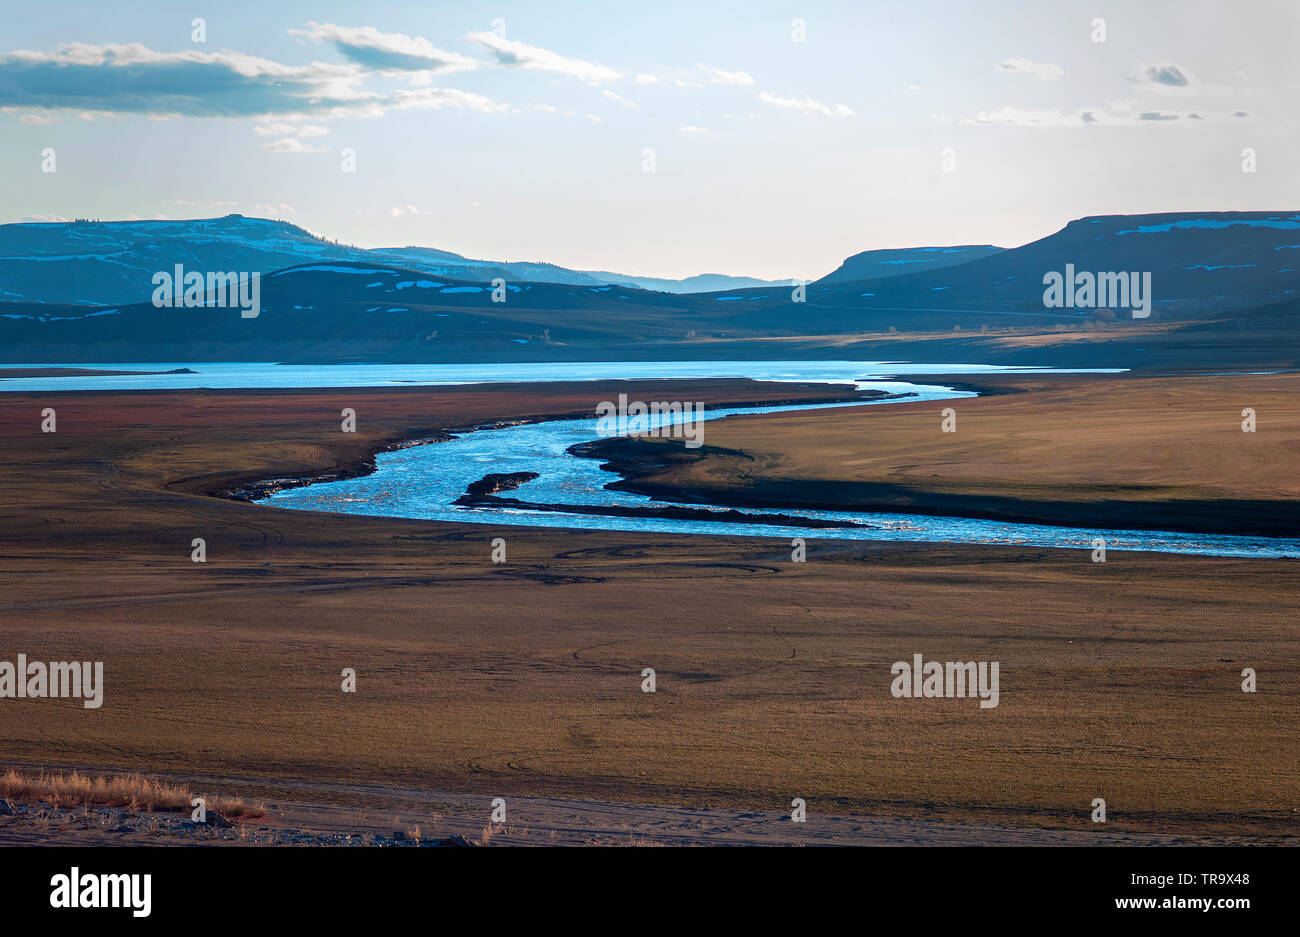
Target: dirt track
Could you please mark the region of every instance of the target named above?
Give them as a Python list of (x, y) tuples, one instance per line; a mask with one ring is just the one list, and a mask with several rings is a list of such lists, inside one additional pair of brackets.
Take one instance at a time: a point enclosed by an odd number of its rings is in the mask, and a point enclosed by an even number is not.
[[(274, 799), (269, 816), (220, 830), (197, 828), (180, 815), (155, 814), (124, 818), (122, 811), (104, 809), (49, 811), (21, 818), (0, 817), (0, 846), (51, 843), (104, 846), (277, 845), (393, 846), (458, 836), (473, 845), (518, 846), (602, 845), (607, 846), (698, 846), (703, 845), (828, 846), (1070, 846), (1240, 845), (1274, 841), (1247, 836), (1201, 837), (1112, 831), (1100, 823), (1089, 829), (1048, 829), (824, 812), (811, 802), (804, 822), (792, 823), (790, 813), (771, 808), (743, 810), (535, 797), (510, 797), (505, 823), (490, 823), (491, 801), (485, 797), (445, 791), (353, 785), (314, 785), (305, 789), (293, 784), (294, 796), (316, 795), (311, 801)], [(231, 786), (230, 780), (203, 779), (200, 783)]]

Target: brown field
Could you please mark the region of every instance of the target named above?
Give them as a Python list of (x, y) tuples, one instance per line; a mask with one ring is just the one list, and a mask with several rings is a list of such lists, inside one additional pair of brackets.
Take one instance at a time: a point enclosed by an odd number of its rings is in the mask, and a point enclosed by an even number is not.
[[(1119, 553), (1095, 565), (1086, 551), (810, 540), (807, 564), (793, 564), (786, 541), (464, 525), (278, 510), (206, 496), (208, 492), (266, 477), (361, 469), (380, 445), (481, 421), (579, 413), (623, 389), (643, 399), (759, 400), (825, 394), (824, 390), (733, 381), (429, 389), (1, 395), (0, 659), (104, 660), (104, 706), (86, 711), (77, 700), (0, 700), (0, 748), (7, 766), (155, 773), (262, 799), (265, 794), (351, 807), (392, 788), (482, 798), (551, 797), (593, 802), (785, 812), (796, 795), (818, 811), (875, 822), (881, 817), (971, 823), (970, 842), (995, 825), (1102, 834), (1089, 818), (1093, 797), (1108, 801), (1107, 833), (1152, 831), (1194, 841), (1294, 836), (1298, 817), (1300, 609), (1294, 562)], [(1175, 485), (1189, 497), (1221, 497), (1239, 465), (1265, 474), (1241, 481), (1234, 498), (1294, 499), (1294, 480), (1269, 435), (1293, 385), (1231, 379), (1152, 382), (1146, 394), (1134, 380), (1013, 383), (1025, 393), (958, 402), (959, 432), (939, 439), (937, 406), (912, 404), (829, 412), (783, 470), (788, 474), (836, 465), (911, 474), (942, 462), (954, 491), (1030, 478), (1046, 492), (1084, 491), (1095, 469), (1114, 484)], [(1141, 437), (1128, 453), (1164, 452), (1137, 464), (1112, 455), (1079, 399), (1107, 386), (1178, 422), (1189, 391), (1236, 433), (1243, 405), (1259, 411), (1258, 459)], [(1001, 661), (1001, 706), (982, 711), (975, 700), (893, 700), (888, 666), (916, 652), (929, 659)], [(708, 426), (708, 445), (758, 445), (752, 418)], [(996, 454), (997, 425), (1021, 444), (1022, 462)], [(1057, 420), (1027, 425), (1003, 408), (1014, 403)], [(358, 434), (338, 432), (340, 408), (357, 409)], [(490, 563), (490, 538), (507, 538), (509, 563)], [(41, 408), (57, 407), (58, 433), (39, 433)], [(1240, 692), (1242, 667), (1258, 669), (1259, 693)], [(358, 693), (339, 692), (343, 667), (357, 669)], [(190, 562), (191, 538), (207, 539), (207, 564)], [(640, 692), (642, 667), (657, 669), (658, 693)], [(1113, 446), (1129, 440), (1133, 426), (1113, 429)], [(996, 476), (999, 464), (1020, 465), (1021, 475)]]
[[(936, 403), (904, 402), (885, 407), (737, 416), (708, 425), (705, 449), (683, 453), (665, 469), (658, 465), (664, 449), (680, 449), (669, 440), (617, 440), (602, 445), (621, 456), (651, 455), (655, 463), (652, 471), (637, 471), (632, 488), (681, 500), (791, 507), (867, 508), (970, 516), (1084, 527), (1167, 529), (1286, 536), (1300, 534), (1300, 373), (1211, 377), (999, 376), (992, 396)], [(955, 432), (943, 432), (941, 411), (949, 406), (956, 412)], [(1255, 410), (1256, 432), (1242, 432), (1244, 408)]]

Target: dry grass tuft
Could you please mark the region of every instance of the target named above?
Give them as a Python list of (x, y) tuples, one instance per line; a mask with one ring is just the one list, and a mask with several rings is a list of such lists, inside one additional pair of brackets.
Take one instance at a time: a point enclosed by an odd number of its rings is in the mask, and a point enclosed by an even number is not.
[[(123, 807), (133, 812), (162, 810), (167, 811), (189, 811), (195, 796), (189, 789), (134, 773), (114, 776), (88, 776), (75, 771), (68, 774), (28, 776), (11, 769), (0, 777), (0, 797), (34, 803), (45, 802), (55, 807), (84, 806), (106, 806)], [(251, 805), (238, 798), (207, 798), (206, 809), (230, 817), (258, 818), (265, 815), (265, 808), (260, 805)]]

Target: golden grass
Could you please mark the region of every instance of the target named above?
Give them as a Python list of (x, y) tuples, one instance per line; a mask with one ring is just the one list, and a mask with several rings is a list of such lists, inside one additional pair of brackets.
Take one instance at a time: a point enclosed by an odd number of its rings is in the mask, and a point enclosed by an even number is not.
[[(969, 399), (735, 416), (709, 423), (703, 448), (696, 457), (665, 461), (664, 450), (682, 452), (675, 440), (649, 439), (635, 441), (651, 471), (635, 477), (635, 490), (681, 501), (788, 507), (878, 508), (1071, 526), (1196, 531), (1291, 536), (1300, 520), (1300, 374), (1174, 377), (1002, 375), (974, 382), (1017, 391)], [(956, 410), (956, 432), (942, 432), (941, 408)], [(1259, 419), (1255, 431), (1242, 432), (1247, 409)]]
[[(623, 389), (619, 385), (577, 387), (66, 395), (57, 398), (60, 432), (38, 438), (42, 396), (0, 394), (0, 468), (8, 486), (0, 514), (0, 623), (7, 645), (52, 660), (106, 660), (105, 706), (90, 717), (44, 700), (7, 700), (0, 741), (6, 764), (33, 773), (42, 765), (79, 765), (93, 773), (145, 772), (304, 784), (292, 797), (321, 798), (321, 784), (344, 785), (339, 804), (363, 804), (368, 786), (697, 806), (783, 809), (793, 797), (856, 816), (904, 816), (1091, 830), (1091, 799), (1107, 798), (1110, 828), (1205, 835), (1294, 833), (1300, 750), (1300, 641), (1294, 561), (1125, 553), (1094, 564), (1085, 550), (810, 539), (807, 563), (791, 563), (788, 540), (472, 525), (275, 509), (184, 494), (292, 472), (329, 470), (408, 427), (442, 427), (586, 407)], [(1089, 412), (1058, 396), (1097, 379), (1005, 377), (1026, 393), (958, 402), (959, 433), (940, 434), (938, 404), (906, 404), (828, 412), (826, 436), (792, 425), (810, 447), (791, 470), (859, 471), (836, 447), (861, 460), (909, 451), (892, 444), (974, 445), (1012, 421), (999, 402), (1016, 400), (1036, 432), (1056, 427), (1042, 415), (1084, 420)], [(910, 705), (889, 695), (890, 663), (917, 652), (935, 660), (996, 659), (1003, 663), (1001, 706)], [(1259, 456), (1296, 407), (1250, 394), (1260, 416)], [(627, 388), (630, 398), (721, 401), (718, 392), (664, 385)], [(706, 445), (751, 445), (751, 418), (709, 424)], [(1223, 378), (1219, 414), (1239, 437), (1238, 378)], [(338, 433), (338, 411), (349, 404), (368, 416), (357, 434)], [(508, 537), (509, 563), (492, 565), (489, 539)], [(1259, 668), (1260, 692), (1241, 693), (1242, 668)], [(190, 562), (191, 537), (208, 538), (208, 563)], [(360, 692), (340, 692), (341, 668), (357, 668)], [(640, 693), (641, 669), (658, 670), (658, 693)], [(871, 421), (856, 435), (833, 430), (841, 418)], [(1139, 379), (1106, 380), (1131, 401)], [(1202, 482), (1228, 470), (1208, 458)], [(754, 386), (734, 388), (735, 400), (762, 396)]]
[[(107, 806), (124, 807), (133, 812), (174, 811), (189, 810), (196, 795), (187, 788), (161, 781), (136, 773), (108, 776), (91, 776), (80, 773), (25, 775), (11, 768), (0, 779), (0, 796), (28, 802), (46, 802), (56, 807), (77, 806)], [(265, 815), (265, 808), (260, 805), (251, 805), (238, 798), (207, 798), (206, 809), (228, 817), (257, 818)]]
[[(921, 491), (1068, 501), (1145, 501), (1185, 498), (1231, 500), (1300, 500), (1297, 441), (1300, 437), (1300, 374), (1222, 376), (1082, 378), (1066, 381), (1035, 376), (999, 378), (997, 383), (1024, 392), (934, 403), (900, 403), (893, 406), (736, 416), (708, 425), (707, 444), (745, 452), (753, 460), (744, 464), (744, 481), (754, 483), (776, 478), (896, 484)], [(953, 407), (958, 415), (955, 433), (941, 432), (940, 408)], [(1258, 411), (1258, 431), (1242, 433), (1243, 407)], [(721, 476), (708, 481), (734, 485), (737, 478)]]

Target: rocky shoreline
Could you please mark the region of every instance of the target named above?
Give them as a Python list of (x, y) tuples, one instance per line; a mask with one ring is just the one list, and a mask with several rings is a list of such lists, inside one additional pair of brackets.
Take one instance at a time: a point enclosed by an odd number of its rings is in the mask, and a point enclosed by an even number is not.
[(377, 449), (357, 464), (343, 467), (336, 471), (304, 476), (289, 476), (264, 479), (214, 491), (213, 496), (242, 501), (253, 502), (261, 500), (283, 491), (321, 483), (344, 480), (369, 475), (377, 470), (377, 456), (381, 453), (401, 450), (424, 444), (447, 441), (455, 438), (454, 434), (447, 432), (436, 432), (390, 443)]
[(125, 845), (224, 845), (390, 847), (470, 847), (478, 844), (457, 834), (440, 838), (399, 830), (387, 835), (374, 833), (318, 832), (268, 826), (261, 820), (233, 820), (208, 810), (206, 823), (193, 822), (184, 814), (132, 811), (124, 808), (101, 806), (60, 807), (44, 802), (33, 804), (16, 803), (0, 799), (0, 841), (27, 833), (38, 836), (55, 830), (65, 834), (74, 832)]

